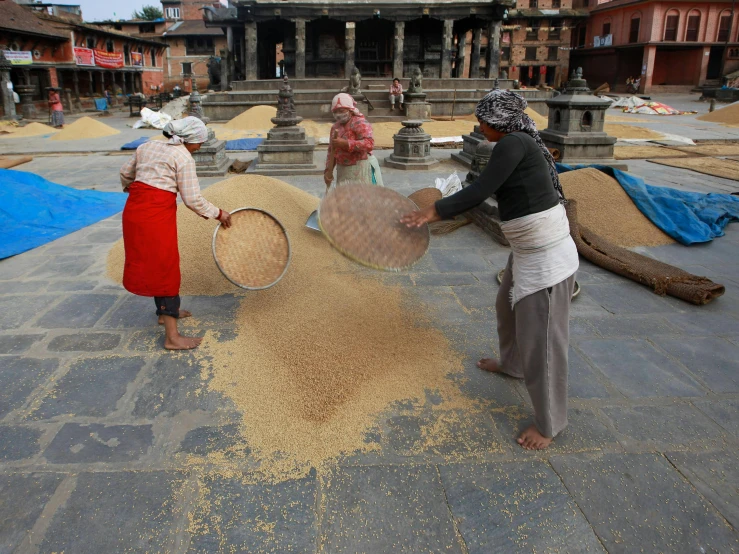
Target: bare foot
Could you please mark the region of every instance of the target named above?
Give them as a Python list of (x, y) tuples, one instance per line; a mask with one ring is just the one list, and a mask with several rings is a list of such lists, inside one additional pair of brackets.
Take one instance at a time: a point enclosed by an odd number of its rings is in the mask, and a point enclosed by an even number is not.
[(545, 437), (540, 433), (534, 424), (525, 429), (517, 440), (517, 441), (522, 447), (528, 450), (542, 450), (547, 448), (551, 443), (553, 439)]
[(483, 358), (477, 363), (477, 367), (484, 371), (496, 373), (498, 372), (502, 372), (503, 370), (497, 359)]
[[(192, 313), (186, 310), (179, 309), (179, 318), (177, 319), (180, 319), (193, 316), (192, 315)], [(163, 325), (164, 321), (163, 316), (159, 315), (158, 321), (159, 325)]]
[(185, 350), (197, 348), (201, 343), (203, 339), (199, 337), (185, 337), (178, 335), (170, 339), (169, 337), (165, 338), (164, 348), (168, 350)]

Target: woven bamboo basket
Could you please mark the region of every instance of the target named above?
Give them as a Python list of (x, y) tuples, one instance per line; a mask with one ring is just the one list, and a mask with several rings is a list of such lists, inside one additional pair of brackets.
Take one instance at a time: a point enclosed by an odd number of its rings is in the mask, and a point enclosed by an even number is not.
[(442, 199), (442, 194), (440, 190), (434, 187), (427, 187), (414, 192), (407, 197), (414, 202), (418, 208), (422, 210)]

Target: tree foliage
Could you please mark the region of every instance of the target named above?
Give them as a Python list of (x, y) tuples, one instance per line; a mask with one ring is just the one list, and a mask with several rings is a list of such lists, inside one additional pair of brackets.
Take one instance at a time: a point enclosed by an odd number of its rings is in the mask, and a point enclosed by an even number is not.
[(134, 11), (132, 15), (132, 19), (137, 20), (143, 20), (152, 21), (163, 17), (163, 13), (161, 9), (155, 6), (151, 6), (147, 5), (147, 6), (142, 7), (141, 11)]

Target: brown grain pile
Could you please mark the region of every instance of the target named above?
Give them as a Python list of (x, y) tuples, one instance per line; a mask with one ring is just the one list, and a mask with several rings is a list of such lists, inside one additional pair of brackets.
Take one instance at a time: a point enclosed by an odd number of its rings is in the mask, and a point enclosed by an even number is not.
[(618, 146), (614, 148), (614, 158), (618, 160), (640, 159), (657, 158), (682, 158), (689, 157), (690, 154), (676, 149), (658, 146), (640, 146)]
[(564, 173), (559, 176), (566, 197), (577, 201), (579, 223), (614, 244), (625, 247), (646, 246), (655, 246), (673, 243), (672, 239), (652, 223), (647, 217), (643, 215), (617, 181), (604, 173), (592, 168), (585, 168)]
[(722, 108), (697, 117), (698, 120), (719, 123), (731, 126), (739, 126), (739, 102), (734, 103)]
[[(235, 339), (219, 343), (210, 333), (196, 354), (208, 368), (204, 378), (211, 377), (209, 386), (230, 398), (243, 414), (244, 439), (260, 462), (260, 478), (280, 479), (326, 463), (343, 454), (370, 449), (363, 437), (393, 402), (412, 399), (423, 405), (428, 391), (437, 391), (444, 407), (470, 407), (446, 375), (461, 370), (459, 359), (442, 333), (429, 325), (422, 305), (408, 305), (400, 288), (382, 285), (382, 273), (361, 270), (332, 249), (321, 235), (304, 228), (304, 222), (317, 205), (315, 198), (283, 182), (263, 176), (233, 177), (207, 189), (203, 195), (223, 209), (251, 206), (262, 208), (277, 217), (288, 230), (294, 255), (286, 276), (273, 288), (259, 292), (242, 293), (243, 299), (236, 318), (237, 331)], [(178, 222), (184, 294), (215, 295), (237, 290), (218, 273), (209, 248), (215, 223), (203, 220), (183, 206), (178, 207)], [(109, 272), (119, 283), (122, 265), (122, 245), (116, 245), (108, 258)], [(197, 314), (182, 324), (198, 325)], [(208, 462), (219, 466), (223, 462), (213, 458)]]
[(50, 140), (77, 140), (98, 138), (120, 134), (120, 131), (109, 126), (96, 119), (86, 116), (79, 119), (73, 123), (64, 127), (64, 129), (52, 136)]
[(268, 130), (275, 126), (271, 121), (277, 114), (277, 110), (275, 106), (267, 105), (261, 105), (250, 108), (223, 125), (226, 128), (251, 131), (252, 130)]
[(699, 158), (648, 160), (658, 164), (687, 169), (704, 174), (734, 180), (739, 180), (739, 162), (732, 160), (727, 160), (708, 157), (697, 157)]
[(660, 139), (664, 137), (664, 135), (646, 128), (637, 126), (609, 123), (605, 123), (604, 130), (608, 135), (622, 139), (643, 139), (647, 140), (656, 139)]
[(40, 123), (33, 122), (22, 127), (15, 127), (11, 126), (3, 127), (3, 131), (8, 131), (8, 134), (1, 134), (0, 137), (7, 138), (18, 138), (52, 134), (60, 132), (57, 129)]

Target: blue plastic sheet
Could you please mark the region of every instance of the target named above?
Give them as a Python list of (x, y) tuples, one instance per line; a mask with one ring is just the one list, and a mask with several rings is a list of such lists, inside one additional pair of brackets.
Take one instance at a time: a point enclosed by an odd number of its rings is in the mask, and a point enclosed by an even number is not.
[(140, 138), (125, 144), (121, 148), (121, 150), (135, 150), (141, 145), (149, 141), (150, 137), (140, 137)]
[(106, 98), (102, 98), (98, 99), (94, 99), (96, 110), (103, 111), (107, 110), (108, 108), (108, 102)]
[(243, 139), (229, 140), (226, 143), (226, 150), (231, 151), (235, 150), (244, 151), (252, 151), (257, 149), (257, 147), (265, 140), (262, 138), (247, 138)]
[(116, 214), (122, 210), (126, 201), (127, 195), (123, 193), (104, 192), (88, 190), (78, 190), (50, 182), (35, 174), (26, 172), (0, 169), (0, 229), (2, 229), (2, 241), (0, 241), (0, 260), (30, 250)]
[(724, 228), (732, 221), (739, 221), (739, 197), (726, 194), (688, 192), (665, 187), (658, 187), (646, 184), (641, 178), (607, 166), (568, 166), (557, 163), (557, 171), (561, 173), (584, 167), (593, 167), (609, 175), (617, 180), (641, 212), (669, 236), (684, 245), (703, 243), (724, 235)]

